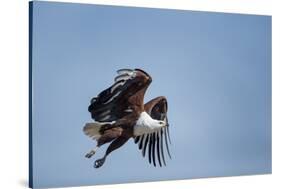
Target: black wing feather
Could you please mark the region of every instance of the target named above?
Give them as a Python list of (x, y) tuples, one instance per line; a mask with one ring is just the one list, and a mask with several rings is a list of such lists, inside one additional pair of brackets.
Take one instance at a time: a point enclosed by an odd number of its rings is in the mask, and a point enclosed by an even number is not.
[(145, 135), (142, 135), (139, 143), (139, 149), (142, 149), (143, 143), (143, 142)]
[(150, 134), (149, 136), (147, 133), (146, 138), (142, 151), (142, 154), (144, 158), (145, 156), (147, 145), (150, 139)]
[(166, 148), (168, 154), (170, 158), (171, 158), (171, 157), (169, 149), (168, 141), (167, 136), (167, 126), (166, 129), (164, 131), (165, 140)]
[(138, 143), (140, 138), (140, 136), (136, 136), (134, 141), (136, 142), (134, 143)]
[(151, 159), (152, 153), (152, 148), (153, 142), (153, 138), (152, 134), (150, 134), (149, 147), (148, 151), (149, 153), (149, 163), (151, 163), (151, 161), (152, 157)]
[(160, 145), (159, 136), (159, 132), (157, 132), (156, 135), (156, 141), (157, 147), (156, 145), (157, 149), (157, 152), (158, 162), (161, 168), (162, 166), (160, 155)]
[(156, 141), (154, 140), (156, 140), (155, 133), (152, 133), (153, 138), (152, 145), (152, 151), (153, 165), (156, 166), (155, 155), (155, 145)]
[(166, 166), (165, 158), (164, 154), (163, 143), (163, 129), (161, 129), (160, 134), (161, 138), (160, 136), (161, 142), (160, 141), (161, 145), (160, 143), (161, 148), (161, 154), (164, 166), (165, 165)]

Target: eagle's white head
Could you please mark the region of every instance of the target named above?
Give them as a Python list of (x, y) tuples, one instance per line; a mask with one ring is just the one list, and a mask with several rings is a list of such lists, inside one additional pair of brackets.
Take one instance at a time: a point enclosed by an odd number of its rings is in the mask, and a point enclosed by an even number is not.
[(151, 116), (145, 112), (142, 112), (134, 127), (134, 135), (136, 136), (151, 133), (157, 131), (155, 130), (160, 130), (162, 128), (168, 126), (167, 122), (166, 121), (158, 120), (151, 118)]

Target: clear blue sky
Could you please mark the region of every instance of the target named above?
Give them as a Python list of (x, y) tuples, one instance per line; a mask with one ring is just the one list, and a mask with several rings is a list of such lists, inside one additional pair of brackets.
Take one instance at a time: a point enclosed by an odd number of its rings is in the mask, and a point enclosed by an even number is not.
[[(33, 145), (34, 187), (69, 186), (148, 181), (238, 175), (271, 173), (271, 17), (263, 16), (169, 10), (87, 5), (43, 2), (34, 2), (33, 49)], [(143, 159), (140, 152), (132, 140), (109, 156), (103, 167), (97, 169), (93, 168), (94, 160), (103, 156), (106, 146), (100, 149), (91, 161), (83, 156), (96, 144), (83, 134), (82, 129), (85, 123), (91, 121), (87, 108), (91, 98), (112, 84), (115, 73), (119, 68), (140, 68), (152, 75), (153, 81), (145, 97), (146, 101), (157, 96), (163, 95), (167, 97), (169, 106), (169, 116), (172, 144), (171, 148), (172, 158), (164, 168), (155, 168), (149, 164), (147, 159)]]

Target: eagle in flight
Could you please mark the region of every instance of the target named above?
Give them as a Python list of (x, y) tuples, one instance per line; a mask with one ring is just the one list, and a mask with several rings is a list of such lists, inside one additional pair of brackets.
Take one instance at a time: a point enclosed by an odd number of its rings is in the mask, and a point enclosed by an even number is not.
[[(165, 156), (166, 151), (170, 159), (171, 157), (169, 150), (169, 143), (171, 143), (169, 133), (169, 126), (167, 116), (167, 99), (163, 96), (155, 98), (144, 104), (144, 96), (146, 91), (152, 80), (151, 76), (141, 69), (121, 69), (117, 71), (118, 75), (114, 80), (116, 82), (110, 87), (101, 92), (97, 97), (92, 98), (88, 110), (95, 122), (90, 123), (86, 123), (83, 129), (84, 133), (91, 138), (97, 141), (97, 146), (84, 156), (90, 158), (94, 155), (99, 147), (106, 143), (111, 143), (107, 149), (105, 154), (102, 158), (95, 161), (94, 165), (95, 169), (101, 167), (110, 153), (123, 145), (132, 137), (145, 158), (146, 153), (150, 164), (153, 162), (153, 166), (157, 166), (157, 159), (160, 167), (166, 165)], [(166, 148), (164, 153), (164, 145)]]

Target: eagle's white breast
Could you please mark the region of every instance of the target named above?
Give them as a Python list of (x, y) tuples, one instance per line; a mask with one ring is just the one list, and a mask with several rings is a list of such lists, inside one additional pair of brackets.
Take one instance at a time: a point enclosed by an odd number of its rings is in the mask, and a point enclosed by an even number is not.
[(160, 121), (151, 118), (150, 115), (145, 112), (142, 112), (140, 115), (138, 120), (137, 121), (135, 126), (134, 127), (134, 135), (137, 136), (149, 133), (156, 132), (154, 131), (161, 128), (161, 126), (157, 123)]

